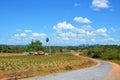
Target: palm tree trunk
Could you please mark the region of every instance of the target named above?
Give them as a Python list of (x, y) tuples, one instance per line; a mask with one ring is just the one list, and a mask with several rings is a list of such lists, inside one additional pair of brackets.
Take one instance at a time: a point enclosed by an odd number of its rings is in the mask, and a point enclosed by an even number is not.
[(51, 50), (50, 43), (49, 41), (49, 54), (51, 54)]

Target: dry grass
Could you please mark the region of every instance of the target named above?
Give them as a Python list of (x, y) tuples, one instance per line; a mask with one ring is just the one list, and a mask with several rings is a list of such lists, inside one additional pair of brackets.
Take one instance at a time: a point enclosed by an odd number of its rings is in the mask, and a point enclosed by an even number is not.
[(21, 55), (25, 55), (21, 53), (0, 53), (0, 56), (12, 56)]
[[(16, 55), (12, 56), (14, 55), (4, 56), (0, 56), (0, 80), (8, 80), (6, 79), (12, 80), (12, 79), (17, 77), (18, 78), (22, 78), (38, 76), (48, 75), (51, 74), (61, 72), (72, 70), (84, 68), (92, 66), (96, 64), (97, 63), (91, 60), (86, 59), (75, 56), (74, 56), (67, 54), (58, 54), (56, 55), (48, 56), (44, 56), (28, 55)], [(3, 53), (2, 55), (4, 55)]]
[(120, 60), (108, 60), (112, 62), (120, 65)]

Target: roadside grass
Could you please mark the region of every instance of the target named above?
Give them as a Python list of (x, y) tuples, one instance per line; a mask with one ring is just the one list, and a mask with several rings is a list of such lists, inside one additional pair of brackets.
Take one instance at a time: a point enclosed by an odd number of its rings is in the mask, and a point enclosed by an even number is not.
[(46, 56), (42, 55), (24, 55), (4, 56), (0, 56), (0, 80), (5, 78), (9, 80), (12, 80), (14, 78), (19, 78), (17, 79), (32, 77), (38, 76), (42, 76), (56, 73), (60, 72), (64, 72), (66, 71), (79, 69), (89, 67), (94, 65), (97, 64), (97, 63), (91, 60), (86, 59), (75, 56), (68, 54), (55, 54), (53, 55)]
[(120, 65), (120, 60), (106, 60), (109, 61)]

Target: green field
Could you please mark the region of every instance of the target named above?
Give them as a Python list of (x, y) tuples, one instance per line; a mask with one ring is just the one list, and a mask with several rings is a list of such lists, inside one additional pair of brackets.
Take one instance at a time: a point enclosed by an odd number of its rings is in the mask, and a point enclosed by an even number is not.
[(4, 78), (8, 78), (8, 79), (16, 77), (19, 78), (23, 78), (37, 76), (41, 76), (55, 73), (60, 72), (68, 71), (71, 70), (78, 69), (91, 66), (96, 64), (96, 63), (90, 60), (89, 60), (82, 58), (70, 55), (71, 54), (58, 54), (54, 55), (47, 56), (41, 55), (43, 56), (39, 55), (28, 55), (6, 56), (0, 56), (0, 79)]

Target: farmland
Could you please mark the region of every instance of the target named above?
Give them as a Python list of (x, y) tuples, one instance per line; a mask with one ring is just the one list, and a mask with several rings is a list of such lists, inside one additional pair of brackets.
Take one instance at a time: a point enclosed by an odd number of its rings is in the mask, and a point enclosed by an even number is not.
[(56, 54), (48, 56), (43, 56), (45, 55), (40, 56), (34, 55), (17, 55), (11, 56), (13, 55), (5, 56), (0, 56), (0, 79), (12, 79), (16, 77), (19, 78), (24, 78), (38, 76), (42, 76), (55, 73), (67, 71), (72, 70), (88, 67), (96, 64), (96, 62), (82, 58), (78, 57), (68, 54), (60, 53), (62, 54)]

